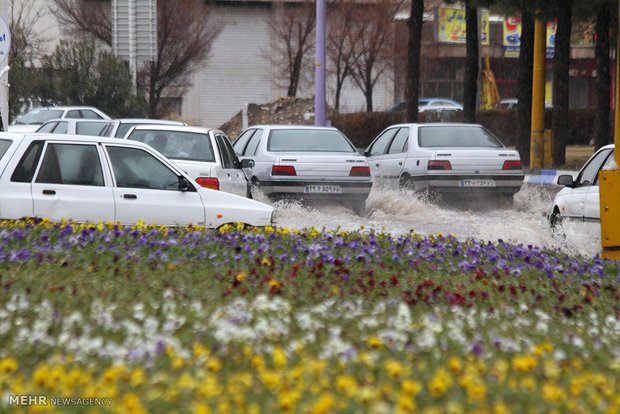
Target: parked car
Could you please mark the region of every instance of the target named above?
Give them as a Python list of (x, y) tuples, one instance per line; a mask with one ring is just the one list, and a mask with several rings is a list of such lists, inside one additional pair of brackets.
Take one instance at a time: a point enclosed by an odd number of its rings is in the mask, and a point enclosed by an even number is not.
[(139, 118), (128, 118), (124, 119), (117, 119), (113, 120), (100, 132), (99, 136), (106, 136), (110, 137), (123, 138), (132, 127), (140, 125), (165, 125), (186, 126), (186, 123), (179, 121), (157, 119)]
[(327, 200), (341, 203), (354, 210), (357, 215), (365, 215), (365, 203), (372, 186), (372, 180), (369, 167), (365, 157), (360, 154), (342, 132), (335, 128), (327, 127), (284, 125), (258, 125), (245, 129), (233, 144), (236, 153), (243, 162), (250, 161), (255, 165), (247, 169), (252, 184), (260, 189), (264, 194), (273, 199), (284, 198), (295, 198), (303, 200)]
[(201, 187), (188, 175), (151, 147), (142, 143), (111, 138), (69, 135), (0, 133), (0, 219), (18, 219), (26, 217), (45, 218), (55, 221), (65, 218), (80, 222), (119, 222), (123, 224), (134, 224), (139, 221), (174, 226), (184, 226), (189, 223), (216, 228), (228, 223), (239, 222), (256, 226), (268, 226), (274, 223), (273, 208), (257, 201)]
[(464, 194), (481, 193), (490, 193), (511, 196), (520, 190), (524, 177), (521, 160), (517, 151), (506, 148), (499, 139), (481, 125), (473, 124), (445, 124), (439, 123), (417, 124), (395, 124), (382, 131), (365, 151), (374, 179), (384, 185), (394, 187), (409, 188), (419, 191), (427, 191), (431, 193), (460, 193)]
[[(504, 99), (499, 101), (497, 109), (512, 110), (517, 110), (518, 108), (518, 99), (510, 98), (512, 99)], [(552, 104), (549, 102), (545, 101), (544, 105), (546, 109), (547, 108), (552, 108)]]
[(614, 143), (601, 148), (589, 159), (576, 176), (576, 178), (571, 175), (560, 175), (557, 179), (557, 183), (565, 187), (556, 194), (553, 203), (552, 211), (549, 217), (551, 227), (554, 228), (566, 220), (590, 223), (594, 223), (600, 226), (600, 207), (598, 174), (602, 169), (606, 169), (614, 160)]
[(66, 118), (64, 119), (55, 119), (46, 122), (36, 130), (37, 133), (46, 132), (44, 133), (63, 134), (72, 134), (96, 136), (99, 135), (101, 131), (109, 125), (111, 121), (107, 120), (83, 119), (72, 119)]
[(197, 181), (201, 186), (246, 197), (250, 196), (250, 185), (247, 178), (227, 136), (220, 130), (214, 129), (184, 126), (162, 125), (140, 125), (132, 128), (125, 137), (126, 139), (143, 142), (151, 146), (164, 155), (181, 168), (193, 179)]
[(8, 132), (34, 132), (44, 123), (49, 120), (64, 118), (81, 118), (105, 120), (111, 119), (107, 114), (96, 108), (88, 106), (54, 106), (50, 107), (35, 108), (22, 116), (17, 118), (8, 128)]
[[(418, 102), (418, 112), (432, 111), (447, 110), (458, 110), (463, 111), (463, 105), (451, 99), (445, 98), (420, 98)], [(406, 101), (402, 101), (397, 104), (389, 108), (386, 112), (402, 112), (406, 110)]]

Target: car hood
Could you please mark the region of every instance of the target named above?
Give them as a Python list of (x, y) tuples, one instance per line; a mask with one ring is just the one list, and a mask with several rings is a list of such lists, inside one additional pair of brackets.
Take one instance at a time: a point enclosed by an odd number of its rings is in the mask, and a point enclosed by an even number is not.
[(205, 205), (206, 213), (206, 226), (216, 228), (228, 223), (238, 222), (258, 227), (276, 225), (273, 221), (273, 216), (274, 208), (264, 203), (225, 192), (199, 187), (198, 191)]
[(12, 125), (8, 126), (8, 132), (28, 132), (26, 133), (34, 132), (41, 127), (41, 124), (15, 124), (17, 125)]

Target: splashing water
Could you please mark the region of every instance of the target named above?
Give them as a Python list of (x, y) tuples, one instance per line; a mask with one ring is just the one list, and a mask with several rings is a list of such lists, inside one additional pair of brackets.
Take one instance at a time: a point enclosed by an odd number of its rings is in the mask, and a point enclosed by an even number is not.
[(531, 185), (524, 185), (519, 193), (515, 194), (513, 202), (495, 197), (477, 197), (461, 198), (443, 197), (432, 203), (411, 191), (383, 189), (374, 187), (366, 201), (366, 217), (357, 216), (348, 208), (336, 205), (309, 205), (296, 201), (284, 201), (272, 202), (260, 193), (254, 198), (272, 205), (279, 210), (278, 226), (299, 229), (312, 228), (331, 230), (357, 230), (361, 228), (398, 235), (406, 234), (412, 231), (424, 235), (436, 234), (453, 235), (462, 240), (469, 238), (493, 242), (500, 239), (512, 243), (560, 249), (567, 253), (593, 256), (600, 253), (600, 228), (595, 225), (564, 224), (560, 232), (552, 233), (547, 218), (552, 206), (554, 195), (560, 188)]

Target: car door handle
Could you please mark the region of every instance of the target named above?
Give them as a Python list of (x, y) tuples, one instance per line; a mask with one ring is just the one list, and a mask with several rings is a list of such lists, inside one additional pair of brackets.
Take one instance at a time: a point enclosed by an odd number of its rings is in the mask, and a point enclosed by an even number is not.
[(374, 164), (377, 166), (375, 167), (379, 167), (380, 164), (378, 163)]
[(123, 198), (128, 199), (137, 199), (137, 196), (134, 194), (125, 194), (124, 193)]
[(50, 190), (46, 189), (42, 190), (42, 192), (44, 195), (54, 195), (56, 194), (55, 190)]
[(402, 162), (398, 162), (398, 165), (401, 166), (404, 164)]

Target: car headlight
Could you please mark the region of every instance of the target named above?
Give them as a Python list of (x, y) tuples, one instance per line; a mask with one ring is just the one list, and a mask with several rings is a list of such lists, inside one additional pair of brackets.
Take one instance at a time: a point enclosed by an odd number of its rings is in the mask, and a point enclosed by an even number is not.
[(271, 225), (272, 227), (276, 225), (278, 223), (279, 219), (279, 210), (274, 209), (272, 212), (271, 217)]

